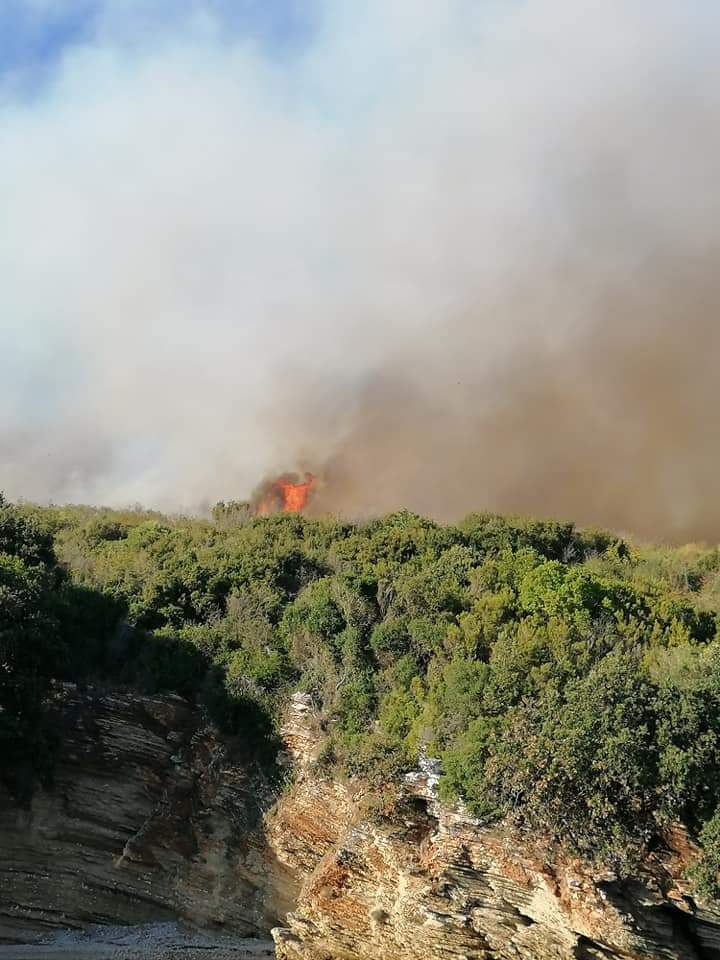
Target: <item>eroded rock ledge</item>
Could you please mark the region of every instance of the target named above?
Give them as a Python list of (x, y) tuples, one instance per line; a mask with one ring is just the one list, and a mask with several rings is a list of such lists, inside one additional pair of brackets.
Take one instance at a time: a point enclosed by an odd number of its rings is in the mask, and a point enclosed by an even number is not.
[(720, 958), (720, 915), (693, 901), (681, 877), (691, 849), (680, 831), (632, 882), (594, 871), (588, 864), (566, 858), (539, 839), (480, 826), (462, 811), (440, 807), (435, 798), (436, 771), (430, 763), (407, 781), (403, 798), (388, 816), (366, 816), (362, 787), (335, 782), (320, 774), (314, 760), (321, 740), (307, 699), (295, 696), (285, 730), (287, 761), (295, 766), (295, 782), (276, 798), (259, 771), (235, 758), (229, 746), (180, 698), (69, 694), (64, 707), (64, 747), (53, 792), (37, 794), (30, 810), (20, 810), (6, 797), (0, 797), (0, 942), (28, 942), (57, 928), (81, 929), (91, 923), (139, 923), (175, 919), (244, 936), (264, 936), (272, 926), (280, 960), (445, 960), (541, 958)]
[(668, 849), (657, 855), (632, 882), (594, 871), (589, 864), (563, 856), (548, 843), (500, 827), (484, 829), (461, 809), (450, 810), (436, 801), (437, 767), (430, 761), (406, 781), (403, 799), (387, 817), (365, 816), (362, 792), (318, 776), (312, 759), (317, 750), (308, 703), (296, 698), (288, 729), (297, 769), (294, 787), (268, 822), (268, 839), (284, 861), (296, 868), (303, 879), (298, 901), (284, 926), (273, 931), (279, 960), (450, 960), (530, 958), (720, 958), (720, 915), (694, 902), (682, 877), (692, 851), (682, 831), (677, 831)]

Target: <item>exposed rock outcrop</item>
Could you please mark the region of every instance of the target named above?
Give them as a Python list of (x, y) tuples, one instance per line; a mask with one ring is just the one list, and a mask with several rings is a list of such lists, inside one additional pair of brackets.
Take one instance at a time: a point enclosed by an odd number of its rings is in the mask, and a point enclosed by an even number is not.
[(316, 761), (322, 736), (307, 697), (295, 695), (285, 729), (285, 763), (295, 768), (295, 780), (276, 798), (258, 768), (237, 759), (228, 745), (180, 698), (117, 694), (89, 697), (70, 693), (64, 706), (64, 747), (53, 792), (38, 792), (29, 810), (20, 810), (5, 796), (0, 804), (0, 941), (28, 941), (55, 928), (179, 919), (244, 935), (265, 935), (272, 925), (279, 960), (506, 960), (524, 958), (567, 960), (656, 957), (672, 960), (720, 957), (720, 916), (694, 903), (681, 874), (693, 850), (681, 833), (631, 881), (598, 872), (538, 839), (498, 827), (484, 828), (461, 810), (444, 809), (436, 800), (437, 769), (430, 763), (408, 779), (399, 802), (381, 814), (369, 814), (362, 786), (338, 782), (325, 775)]
[[(681, 877), (688, 858), (688, 843), (680, 832), (670, 848), (654, 858), (633, 882), (597, 872), (589, 864), (565, 857), (549, 844), (504, 828), (483, 828), (462, 810), (443, 807), (436, 800), (438, 768), (430, 762), (407, 780), (402, 798), (387, 816), (366, 816), (362, 796), (354, 795), (351, 788), (320, 777), (312, 763), (312, 740), (307, 738), (297, 754), (298, 770), (294, 788), (269, 821), (269, 839), (275, 849), (282, 845), (284, 863), (306, 877), (296, 906), (284, 927), (273, 931), (279, 960), (449, 960), (531, 958), (667, 958), (672, 960), (720, 957), (720, 916), (698, 908)], [(303, 742), (295, 730), (294, 743)]]
[(52, 791), (37, 791), (29, 809), (20, 809), (5, 795), (0, 795), (0, 942), (27, 942), (58, 928), (80, 929), (92, 923), (131, 923), (184, 919), (201, 926), (220, 926), (249, 937), (263, 933), (286, 912), (297, 894), (297, 883), (264, 841), (263, 812), (273, 800), (266, 782), (255, 766), (234, 761), (216, 731), (179, 697), (123, 694), (92, 695), (67, 692), (60, 715), (63, 745)]

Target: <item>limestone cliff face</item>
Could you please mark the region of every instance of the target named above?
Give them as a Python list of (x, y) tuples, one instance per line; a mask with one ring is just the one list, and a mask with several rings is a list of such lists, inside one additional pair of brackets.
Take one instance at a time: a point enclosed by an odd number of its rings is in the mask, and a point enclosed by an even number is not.
[(499, 828), (483, 828), (462, 811), (442, 808), (435, 798), (437, 771), (430, 762), (407, 780), (400, 802), (382, 816), (368, 814), (362, 786), (336, 782), (321, 773), (315, 761), (321, 739), (308, 699), (294, 697), (285, 730), (286, 764), (295, 768), (294, 782), (275, 798), (258, 770), (235, 759), (229, 746), (180, 698), (115, 694), (89, 697), (69, 694), (64, 707), (64, 747), (53, 792), (38, 792), (29, 810), (20, 810), (6, 797), (0, 798), (0, 941), (28, 941), (56, 927), (82, 927), (90, 923), (136, 923), (177, 918), (243, 935), (265, 935), (273, 925), (279, 960), (517, 960), (521, 958), (720, 958), (720, 916), (695, 905), (680, 877), (691, 850), (681, 833), (632, 882), (596, 872), (587, 864), (566, 858), (543, 841)]
[(53, 790), (36, 792), (30, 809), (21, 809), (0, 793), (0, 942), (30, 941), (56, 928), (82, 928), (91, 923), (136, 923), (183, 918), (202, 926), (221, 926), (243, 935), (266, 933), (294, 901), (298, 886), (264, 841), (263, 811), (273, 800), (260, 773), (233, 761), (221, 739), (180, 697), (146, 697), (129, 694), (91, 695), (68, 692), (62, 705), (63, 744)]
[(671, 848), (655, 858), (633, 882), (596, 872), (587, 864), (563, 857), (547, 843), (500, 828), (485, 829), (461, 810), (445, 809), (436, 801), (437, 769), (431, 762), (406, 781), (403, 798), (386, 818), (363, 816), (362, 795), (318, 775), (313, 763), (313, 740), (298, 721), (306, 707), (296, 700), (292, 735), (298, 772), (294, 786), (268, 823), (269, 842), (286, 864), (304, 877), (298, 901), (285, 926), (273, 931), (279, 960), (446, 960), (533, 958), (681, 958), (720, 957), (720, 916), (697, 908), (680, 878), (688, 857), (688, 843), (679, 832)]

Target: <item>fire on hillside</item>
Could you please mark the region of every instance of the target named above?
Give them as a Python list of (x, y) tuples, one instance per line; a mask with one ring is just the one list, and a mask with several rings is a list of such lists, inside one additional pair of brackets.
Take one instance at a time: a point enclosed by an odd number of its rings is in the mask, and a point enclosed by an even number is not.
[(293, 513), (301, 513), (306, 506), (316, 478), (312, 473), (306, 472), (304, 480), (299, 480), (295, 474), (284, 474), (264, 486), (256, 502), (256, 511), (258, 515), (267, 515), (278, 512)]

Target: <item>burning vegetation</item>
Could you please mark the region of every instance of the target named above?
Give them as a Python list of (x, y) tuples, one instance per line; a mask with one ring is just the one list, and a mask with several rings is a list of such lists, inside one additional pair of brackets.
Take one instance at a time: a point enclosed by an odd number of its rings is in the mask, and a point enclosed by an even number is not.
[(304, 480), (298, 480), (297, 475), (285, 474), (265, 485), (256, 501), (256, 511), (258, 515), (266, 515), (278, 512), (293, 513), (301, 513), (306, 506), (317, 477), (311, 473), (306, 471)]

